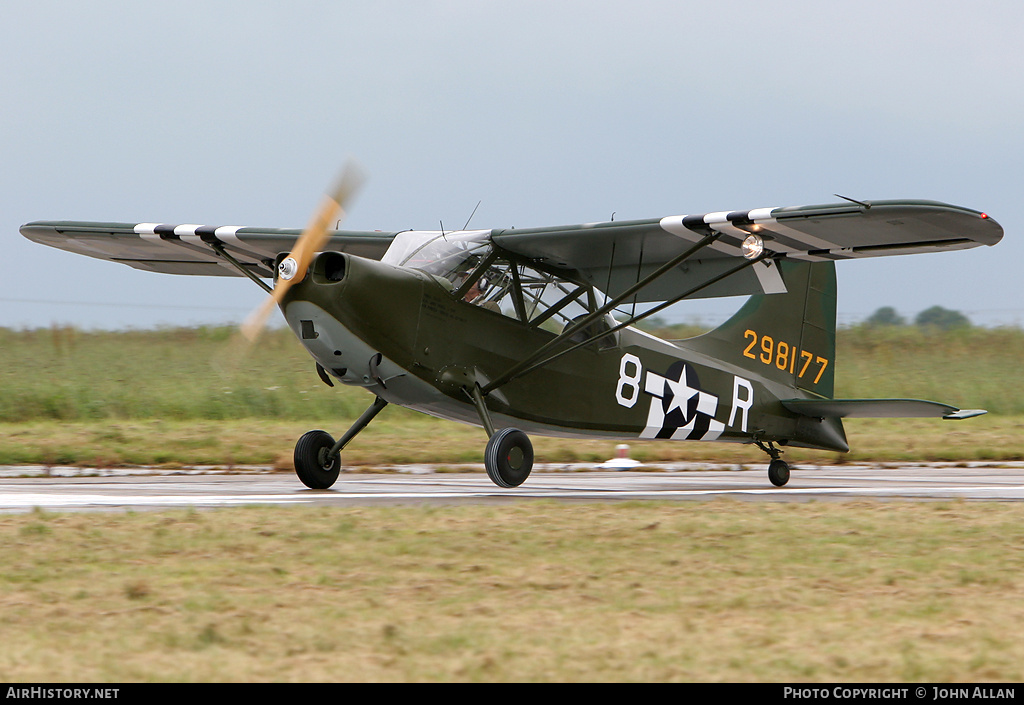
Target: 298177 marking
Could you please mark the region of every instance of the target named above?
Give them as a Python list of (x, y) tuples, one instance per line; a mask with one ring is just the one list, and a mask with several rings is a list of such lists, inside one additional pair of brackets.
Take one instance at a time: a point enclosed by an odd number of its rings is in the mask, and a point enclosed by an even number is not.
[(762, 335), (748, 328), (744, 333), (744, 339), (750, 341), (743, 350), (743, 356), (802, 378), (809, 374), (814, 374), (813, 383), (818, 383), (829, 363), (828, 359), (799, 348), (784, 341), (776, 341), (772, 336)]

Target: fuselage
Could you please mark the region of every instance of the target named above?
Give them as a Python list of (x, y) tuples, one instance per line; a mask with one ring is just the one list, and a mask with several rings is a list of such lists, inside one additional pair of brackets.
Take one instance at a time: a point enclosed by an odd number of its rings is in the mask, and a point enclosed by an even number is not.
[[(345, 384), (361, 386), (385, 400), (441, 418), (480, 426), (480, 417), (467, 390), (490, 383), (558, 335), (551, 325), (532, 325), (497, 309), (468, 302), (438, 277), (419, 270), (337, 253), (323, 253), (315, 260), (306, 279), (292, 286), (281, 305), (288, 323), (313, 358), (329, 375)], [(841, 425), (796, 416), (783, 410), (778, 400), (797, 396), (797, 391), (746, 367), (710, 357), (682, 341), (666, 341), (627, 326), (491, 390), (485, 401), (496, 427), (512, 426), (540, 435), (625, 439), (650, 438), (744, 442), (759, 440), (846, 451)]]

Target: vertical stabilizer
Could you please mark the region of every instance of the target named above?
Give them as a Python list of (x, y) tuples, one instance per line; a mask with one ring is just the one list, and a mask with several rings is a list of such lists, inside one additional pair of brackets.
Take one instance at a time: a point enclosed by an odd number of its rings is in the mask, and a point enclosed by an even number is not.
[(814, 263), (783, 261), (780, 266), (787, 293), (751, 296), (741, 309), (720, 327), (707, 334), (679, 343), (683, 346), (749, 370), (761, 376), (821, 397), (832, 398), (834, 390), (837, 285), (834, 262)]

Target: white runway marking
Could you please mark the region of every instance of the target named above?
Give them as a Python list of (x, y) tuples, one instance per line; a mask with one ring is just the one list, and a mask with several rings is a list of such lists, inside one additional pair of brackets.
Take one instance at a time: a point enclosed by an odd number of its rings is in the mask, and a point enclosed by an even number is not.
[(574, 501), (657, 500), (703, 500), (718, 497), (733, 497), (759, 501), (805, 501), (815, 499), (944, 499), (1024, 501), (1024, 467), (907, 466), (903, 467), (857, 466), (818, 467), (795, 471), (788, 487), (772, 488), (762, 470), (724, 470), (681, 472), (549, 472), (536, 472), (521, 488), (503, 489), (493, 486), (483, 473), (400, 473), (384, 475), (344, 474), (331, 490), (309, 491), (291, 474), (197, 472), (168, 475), (139, 470), (103, 477), (10, 477), (16, 469), (3, 469), (7, 479), (0, 479), (0, 511), (26, 511), (36, 507), (52, 510), (96, 510), (255, 505), (342, 505), (523, 501), (540, 498)]

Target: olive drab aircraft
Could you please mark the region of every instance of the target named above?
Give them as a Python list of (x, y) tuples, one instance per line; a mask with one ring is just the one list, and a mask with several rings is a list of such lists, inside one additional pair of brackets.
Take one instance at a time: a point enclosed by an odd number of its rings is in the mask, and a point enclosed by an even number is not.
[[(836, 369), (836, 261), (876, 256), (941, 252), (995, 244), (1002, 238), (1002, 226), (982, 212), (932, 201), (857, 201), (845, 198), (834, 204), (751, 209), (543, 228), (440, 231), (361, 232), (337, 230), (339, 213), (359, 183), (350, 172), (304, 230), (186, 224), (44, 221), (25, 224), (20, 232), (35, 242), (153, 272), (187, 275), (245, 275), (272, 295), (245, 327), (252, 337), (275, 304), (312, 358), (321, 381), (364, 387), (373, 399), (366, 411), (338, 440), (320, 429), (303, 434), (294, 448), (295, 473), (306, 486), (322, 490), (333, 485), (342, 467), (341, 451), (390, 403), (442, 418), (480, 426), (487, 434), (483, 463), (490, 479), (500, 487), (516, 487), (528, 478), (535, 460), (529, 434), (586, 438), (712, 441), (753, 444), (769, 455), (768, 478), (775, 487), (787, 484), (791, 470), (780, 454), (788, 446), (848, 452), (842, 419), (852, 417), (927, 417), (963, 419), (986, 412), (915, 399), (836, 399), (833, 394)], [(715, 330), (687, 340), (663, 340), (633, 326), (638, 321), (686, 298), (749, 296), (736, 314)]]

